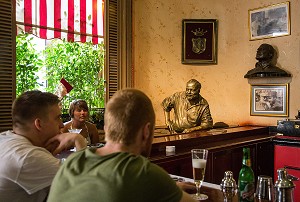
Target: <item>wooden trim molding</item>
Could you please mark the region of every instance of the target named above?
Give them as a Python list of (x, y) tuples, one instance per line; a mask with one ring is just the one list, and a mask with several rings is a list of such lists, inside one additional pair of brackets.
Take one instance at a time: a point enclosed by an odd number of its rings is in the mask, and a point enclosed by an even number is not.
[(106, 94), (107, 101), (117, 90), (128, 87), (133, 87), (133, 79), (132, 56), (132, 0), (106, 0), (105, 5), (105, 32), (104, 30), (106, 52), (105, 67)]
[(15, 11), (15, 0), (11, 1), (12, 0), (2, 0), (0, 3), (1, 10), (0, 8), (0, 132), (12, 129), (12, 125), (11, 108), (13, 101), (16, 96), (15, 91), (16, 87), (15, 62), (15, 49), (16, 45), (15, 34), (16, 33), (15, 28)]

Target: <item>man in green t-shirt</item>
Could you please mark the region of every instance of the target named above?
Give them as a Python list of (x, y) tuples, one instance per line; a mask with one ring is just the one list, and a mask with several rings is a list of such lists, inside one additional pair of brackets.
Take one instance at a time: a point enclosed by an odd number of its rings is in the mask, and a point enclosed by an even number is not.
[(160, 167), (150, 162), (146, 157), (150, 154), (154, 131), (155, 123), (155, 113), (150, 99), (141, 91), (134, 89), (125, 89), (117, 92), (109, 101), (106, 106), (104, 121), (105, 121), (105, 138), (106, 142), (105, 146), (97, 149), (93, 148), (78, 152), (70, 156), (64, 163), (58, 172), (52, 184), (49, 196), (48, 201), (103, 201), (112, 202), (125, 201), (144, 202), (169, 201), (173, 202), (186, 201), (194, 201), (182, 188), (186, 188), (195, 189), (194, 185), (184, 184), (176, 184), (172, 178)]

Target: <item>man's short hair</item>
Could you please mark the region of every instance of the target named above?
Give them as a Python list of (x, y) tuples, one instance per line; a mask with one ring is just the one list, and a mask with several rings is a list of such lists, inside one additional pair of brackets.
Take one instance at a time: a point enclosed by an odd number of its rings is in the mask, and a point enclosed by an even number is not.
[(38, 117), (46, 117), (48, 114), (48, 108), (54, 105), (58, 105), (60, 101), (58, 97), (58, 96), (48, 92), (43, 92), (36, 90), (32, 90), (34, 91), (29, 91), (25, 92), (18, 97), (13, 103), (12, 108), (12, 117), (13, 125), (16, 126), (20, 125), (24, 126), (29, 122), (33, 120)]
[(116, 92), (108, 102), (106, 106), (104, 117), (106, 138), (112, 141), (122, 143), (126, 145), (132, 144), (135, 140), (138, 132), (146, 123), (150, 122), (151, 125), (154, 129), (155, 123), (155, 113), (152, 104), (151, 100), (141, 91), (136, 89), (132, 89), (124, 89)]
[(69, 114), (71, 118), (74, 118), (74, 111), (77, 109), (83, 109), (89, 112), (88, 106), (86, 101), (81, 99), (76, 100), (72, 101), (69, 107)]

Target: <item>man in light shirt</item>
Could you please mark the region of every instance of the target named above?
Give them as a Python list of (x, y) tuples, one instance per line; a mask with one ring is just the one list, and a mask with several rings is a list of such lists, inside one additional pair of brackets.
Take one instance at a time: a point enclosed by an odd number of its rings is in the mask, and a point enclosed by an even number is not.
[(60, 166), (60, 160), (54, 156), (68, 148), (75, 146), (78, 151), (86, 147), (86, 142), (84, 138), (76, 134), (70, 133), (60, 134), (60, 130), (63, 126), (61, 118), (61, 111), (59, 105), (60, 100), (57, 96), (51, 93), (36, 91), (27, 91), (18, 97), (14, 102), (12, 108), (12, 112), (13, 130), (0, 133), (0, 201), (23, 201), (21, 202), (45, 201), (47, 197), (51, 183)]

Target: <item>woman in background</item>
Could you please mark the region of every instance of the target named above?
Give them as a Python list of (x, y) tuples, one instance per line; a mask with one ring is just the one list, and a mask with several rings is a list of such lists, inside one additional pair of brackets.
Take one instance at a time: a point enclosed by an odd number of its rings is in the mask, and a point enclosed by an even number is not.
[(60, 131), (65, 132), (69, 132), (69, 129), (81, 129), (80, 134), (87, 139), (87, 144), (90, 145), (94, 145), (98, 143), (99, 141), (99, 136), (98, 131), (96, 127), (93, 123), (89, 122), (89, 111), (88, 106), (85, 100), (80, 99), (73, 101), (70, 105), (69, 110), (69, 114), (71, 118), (71, 120), (65, 123), (64, 124), (64, 128)]

